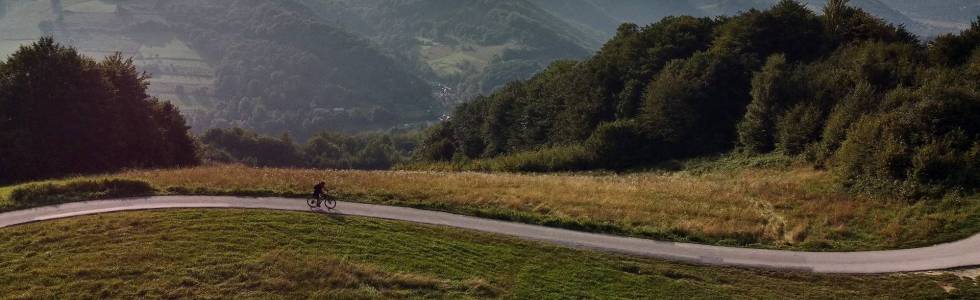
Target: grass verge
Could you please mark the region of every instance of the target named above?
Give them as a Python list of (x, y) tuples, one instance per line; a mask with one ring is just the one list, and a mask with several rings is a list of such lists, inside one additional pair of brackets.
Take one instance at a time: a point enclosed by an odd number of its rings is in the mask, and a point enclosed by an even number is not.
[(229, 209), (225, 210), (178, 210), (117, 213), (35, 223), (0, 230), (0, 293), (10, 298), (455, 298), (567, 299), (572, 298), (746, 298), (765, 299), (980, 298), (977, 280), (949, 275), (904, 274), (872, 276), (840, 276), (696, 266), (571, 249), (464, 230), (356, 217), (328, 216), (306, 213)]

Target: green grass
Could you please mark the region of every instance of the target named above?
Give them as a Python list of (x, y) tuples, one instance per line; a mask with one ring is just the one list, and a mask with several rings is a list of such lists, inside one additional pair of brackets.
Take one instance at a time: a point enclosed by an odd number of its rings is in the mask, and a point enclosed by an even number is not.
[(178, 210), (117, 213), (44, 222), (0, 229), (0, 294), (7, 298), (239, 298), (504, 298), (527, 299), (611, 298), (758, 298), (767, 299), (928, 298), (980, 298), (977, 280), (949, 275), (904, 274), (873, 276), (843, 276), (696, 266), (565, 248), (470, 231), (365, 218), (304, 213), (230, 209), (226, 210)]

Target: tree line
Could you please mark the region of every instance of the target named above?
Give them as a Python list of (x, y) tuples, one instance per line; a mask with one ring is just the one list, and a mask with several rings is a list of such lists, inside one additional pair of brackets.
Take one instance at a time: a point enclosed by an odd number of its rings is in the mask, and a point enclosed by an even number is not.
[(175, 106), (147, 95), (148, 75), (138, 72), (131, 59), (125, 59), (118, 53), (99, 62), (81, 55), (75, 49), (58, 44), (51, 38), (42, 38), (37, 42), (21, 48), (0, 64), (0, 170), (0, 184), (72, 175), (117, 171), (126, 168), (161, 168), (193, 165), (197, 163), (196, 147), (183, 118)]
[(980, 19), (962, 33), (941, 36), (925, 45), (901, 26), (893, 26), (841, 0), (831, 0), (819, 16), (797, 1), (785, 0), (766, 10), (750, 10), (735, 16), (714, 18), (670, 17), (649, 26), (622, 24), (615, 35), (594, 57), (581, 61), (559, 61), (527, 81), (512, 83), (497, 92), (457, 107), (450, 119), (430, 129), (415, 157), (430, 162), (484, 159), (516, 155), (549, 159), (527, 153), (574, 152), (566, 162), (547, 162), (545, 171), (587, 169), (630, 169), (669, 160), (732, 152), (754, 155), (775, 152), (801, 157), (819, 167), (830, 168), (847, 187), (859, 190), (895, 192), (914, 197), (952, 188), (976, 189), (980, 184), (980, 83)]
[(201, 157), (207, 163), (237, 163), (262, 167), (293, 167), (327, 169), (343, 169), (386, 170), (409, 159), (418, 142), (418, 132), (366, 133), (352, 135), (324, 132), (315, 135), (304, 143), (296, 143), (287, 133), (277, 137), (263, 135), (240, 128), (212, 129), (199, 136), (202, 146)]

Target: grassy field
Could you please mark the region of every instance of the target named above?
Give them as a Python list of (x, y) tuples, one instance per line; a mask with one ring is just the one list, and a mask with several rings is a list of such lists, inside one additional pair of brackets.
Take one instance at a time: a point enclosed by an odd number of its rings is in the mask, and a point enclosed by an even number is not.
[(417, 38), (421, 57), (428, 63), (437, 74), (444, 76), (455, 76), (465, 72), (464, 69), (467, 65), (479, 71), (485, 69), (492, 60), (497, 56), (510, 49), (520, 49), (522, 45), (512, 42), (498, 45), (486, 46), (466, 43), (455, 45), (447, 45), (439, 43), (429, 39)]
[(161, 45), (152, 45), (146, 44), (142, 45), (139, 51), (143, 58), (161, 58), (199, 61), (203, 60), (197, 52), (192, 49), (181, 40), (174, 38)]
[[(603, 174), (572, 174), (538, 175), (391, 171), (387, 172), (266, 169), (237, 166), (218, 166), (176, 170), (136, 171), (107, 176), (60, 181), (52, 185), (33, 184), (5, 189), (23, 191), (19, 200), (11, 200), (0, 191), (0, 211), (50, 203), (133, 194), (188, 194), (304, 197), (315, 182), (326, 181), (334, 195), (347, 200), (415, 207), (581, 230), (668, 240), (732, 246), (808, 250), (866, 250), (917, 247), (964, 238), (980, 231), (980, 202), (975, 196), (911, 203), (905, 201), (876, 198), (837, 192), (830, 175), (823, 171), (800, 167), (781, 169), (732, 169), (697, 172), (647, 173), (625, 175)], [(124, 183), (110, 192), (89, 185), (65, 186), (69, 182), (84, 182), (101, 177), (146, 182), (149, 187)], [(63, 196), (79, 189), (84, 191), (74, 196)]]
[(232, 210), (179, 210), (117, 213), (30, 224), (0, 230), (0, 294), (5, 298), (256, 298), (516, 298), (520, 299), (585, 298), (733, 298), (790, 299), (904, 298), (977, 298), (980, 290), (976, 280), (949, 275), (904, 274), (881, 276), (835, 276), (695, 266), (569, 249), (462, 230), (364, 218), (236, 209)]
[(81, 2), (75, 4), (71, 4), (64, 7), (64, 10), (67, 11), (79, 13), (104, 13), (109, 14), (117, 12), (117, 5), (109, 3), (98, 0), (89, 1)]

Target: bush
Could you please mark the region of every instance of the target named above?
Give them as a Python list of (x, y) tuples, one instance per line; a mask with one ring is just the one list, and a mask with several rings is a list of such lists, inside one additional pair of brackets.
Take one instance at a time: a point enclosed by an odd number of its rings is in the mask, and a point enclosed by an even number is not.
[(930, 43), (930, 49), (929, 54), (930, 58), (934, 63), (946, 66), (957, 66), (963, 64), (968, 61), (973, 53), (979, 48), (980, 42), (980, 15), (972, 24), (971, 28), (957, 35), (951, 34), (946, 34), (938, 37)]
[(798, 101), (798, 95), (793, 91), (798, 84), (789, 79), (792, 71), (787, 64), (785, 55), (780, 54), (771, 56), (762, 70), (756, 73), (752, 80), (752, 88), (751, 92), (752, 100), (747, 107), (745, 115), (737, 126), (739, 144), (742, 150), (751, 153), (766, 153), (774, 149), (775, 141), (775, 118), (793, 101)]
[(816, 159), (818, 163), (822, 163), (829, 159), (839, 148), (841, 144), (847, 136), (848, 129), (863, 116), (873, 111), (877, 106), (880, 101), (870, 84), (865, 82), (858, 85), (853, 92), (852, 92), (835, 105), (827, 119), (826, 124), (823, 129), (823, 133), (822, 138)]
[(977, 155), (980, 136), (980, 120), (975, 116), (980, 115), (980, 92), (973, 83), (959, 81), (942, 74), (918, 90), (890, 95), (885, 105), (895, 107), (887, 112), (865, 116), (851, 128), (845, 140), (833, 159), (834, 170), (847, 187), (876, 192), (898, 193), (903, 196), (913, 198), (932, 196), (945, 189), (958, 188), (973, 190), (980, 186)]
[(652, 143), (648, 142), (638, 123), (634, 121), (617, 121), (600, 125), (586, 143), (586, 150), (598, 167), (613, 169), (624, 169), (647, 161), (651, 154)]
[(795, 106), (779, 119), (777, 126), (777, 149), (786, 154), (791, 155), (802, 154), (809, 144), (816, 142), (823, 127), (823, 115), (819, 107), (811, 103), (800, 103)]
[(33, 183), (15, 187), (11, 192), (9, 199), (13, 206), (5, 209), (20, 209), (55, 204), (79, 201), (127, 197), (152, 196), (156, 190), (146, 181), (114, 179), (71, 181), (64, 183)]

